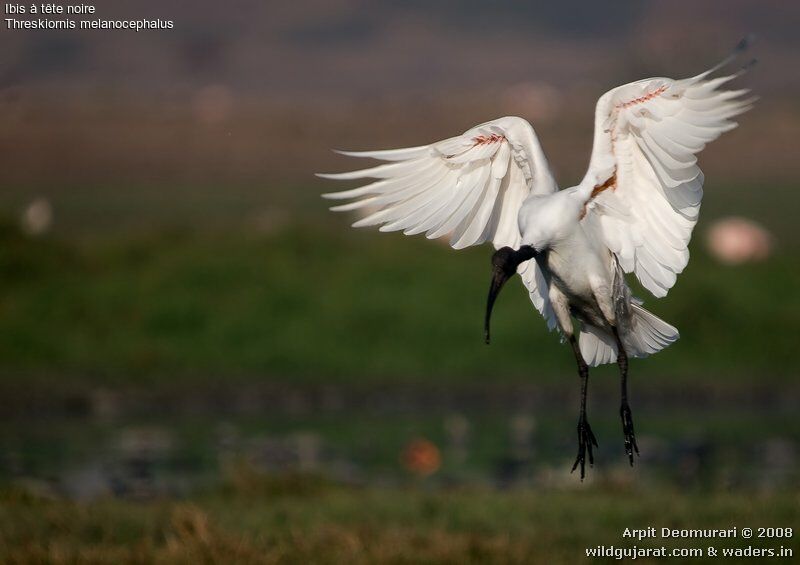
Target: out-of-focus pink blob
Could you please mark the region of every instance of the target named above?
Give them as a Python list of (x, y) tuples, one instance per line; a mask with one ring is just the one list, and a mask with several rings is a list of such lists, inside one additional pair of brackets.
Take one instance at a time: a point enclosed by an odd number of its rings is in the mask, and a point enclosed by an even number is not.
[(227, 87), (223, 85), (209, 85), (198, 90), (195, 95), (192, 104), (195, 117), (200, 122), (209, 125), (221, 123), (227, 120), (231, 113), (233, 106), (233, 96), (231, 90)]
[(763, 260), (770, 256), (772, 245), (772, 237), (766, 229), (751, 220), (739, 217), (730, 217), (714, 222), (707, 234), (707, 246), (712, 255), (721, 262), (733, 265)]
[(538, 123), (555, 121), (559, 117), (562, 106), (562, 94), (553, 86), (545, 82), (536, 82), (530, 81), (516, 84), (510, 87), (503, 93), (506, 103), (510, 106), (517, 109), (531, 119)]

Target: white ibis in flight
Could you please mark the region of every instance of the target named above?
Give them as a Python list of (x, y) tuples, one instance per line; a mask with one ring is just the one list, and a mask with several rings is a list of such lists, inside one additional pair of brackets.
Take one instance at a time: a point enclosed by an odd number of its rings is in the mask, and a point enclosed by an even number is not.
[(755, 99), (745, 97), (747, 90), (730, 88), (730, 82), (746, 70), (714, 76), (746, 49), (748, 41), (742, 40), (732, 55), (710, 70), (688, 79), (650, 78), (619, 86), (602, 95), (596, 104), (593, 147), (587, 173), (577, 186), (559, 190), (534, 129), (523, 117), (502, 117), (474, 127), (461, 135), (427, 145), (401, 149), (341, 153), (348, 156), (378, 159), (386, 163), (353, 172), (319, 175), (336, 180), (374, 179), (361, 187), (323, 195), (331, 199), (354, 200), (331, 209), (337, 211), (368, 210), (369, 214), (355, 222), (353, 227), (380, 226), (380, 231), (402, 231), (407, 235), (425, 233), (429, 239), (448, 235), (455, 250), (490, 241), (496, 250), (491, 259), (493, 272), (485, 316), (485, 340), (489, 343), (489, 322), (494, 301), (506, 281), (518, 272), (533, 303), (551, 330), (556, 328), (571, 346), (577, 363), (581, 386), (577, 457), (573, 466), (584, 478), (586, 458), (591, 466), (596, 440), (588, 421), (586, 407), (588, 367), (617, 362), (621, 377), (621, 417), (625, 451), (631, 466), (638, 451), (627, 391), (628, 358), (655, 354), (678, 339), (678, 329), (644, 309), (640, 300), (633, 297), (624, 276), (632, 272), (644, 288), (658, 298), (665, 296), (689, 261), (688, 244), (699, 213), (703, 190), (703, 176), (695, 157), (706, 144), (737, 125), (732, 119), (750, 108)]

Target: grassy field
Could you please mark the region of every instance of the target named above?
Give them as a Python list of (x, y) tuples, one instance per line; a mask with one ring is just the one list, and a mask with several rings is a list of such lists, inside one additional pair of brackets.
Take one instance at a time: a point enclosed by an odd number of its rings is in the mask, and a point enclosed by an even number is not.
[[(626, 488), (608, 484), (570, 490), (533, 491), (429, 490), (423, 484), (377, 490), (340, 487), (309, 478), (268, 479), (241, 472), (219, 489), (182, 500), (131, 501), (101, 500), (86, 504), (33, 495), (16, 489), (0, 493), (0, 559), (5, 563), (194, 563), (203, 562), (272, 563), (575, 563), (589, 561), (584, 550), (601, 545), (630, 548), (721, 548), (742, 547), (799, 549), (796, 536), (788, 539), (651, 539), (640, 541), (621, 537), (625, 528), (687, 528), (800, 527), (797, 509), (800, 493), (765, 494), (716, 492), (711, 494)], [(719, 562), (706, 556), (691, 562)]]
[[(777, 239), (776, 253), (763, 263), (728, 268), (705, 255), (701, 236), (692, 243), (692, 261), (666, 301), (647, 299), (647, 307), (681, 329), (681, 340), (658, 356), (632, 363), (632, 396), (643, 453), (634, 472), (624, 465), (617, 413), (616, 367), (597, 368), (590, 398), (591, 419), (601, 444), (596, 467), (585, 484), (566, 474), (574, 454), (575, 368), (570, 354), (532, 308), (520, 283), (509, 286), (496, 308), (491, 348), (481, 341), (484, 304), (489, 278), (489, 248), (458, 252), (422, 239), (346, 230), (346, 220), (325, 214), (314, 190), (283, 190), (272, 200), (234, 191), (107, 191), (93, 188), (54, 194), (58, 223), (51, 235), (27, 237), (8, 219), (0, 230), (0, 563), (140, 562), (367, 563), (573, 563), (584, 559), (584, 547), (634, 545), (620, 536), (625, 526), (798, 527), (796, 384), (796, 324), (800, 317), (800, 280), (793, 214), (798, 192), (789, 187), (769, 188), (770, 201), (753, 186), (711, 201), (703, 219), (744, 211), (770, 226)], [(237, 455), (257, 461), (268, 447), (289, 445), (300, 434), (312, 434), (321, 447), (319, 472), (330, 479), (264, 474), (264, 467), (226, 473), (219, 431), (238, 437)], [(157, 486), (147, 497), (70, 496), (74, 475), (95, 477), (104, 493), (127, 465), (142, 465), (139, 439), (156, 437), (170, 445), (169, 451), (146, 462)], [(443, 468), (428, 480), (412, 480), (399, 464), (399, 454), (410, 439), (425, 437), (443, 449)], [(530, 418), (536, 428), (528, 440), (536, 463), (515, 472), (512, 489), (501, 478), (515, 449), (509, 427), (519, 415)], [(471, 425), (466, 460), (453, 459), (445, 423), (455, 412)], [(326, 471), (344, 461), (355, 479), (334, 483)], [(318, 400), (333, 391), (333, 408)], [(741, 538), (718, 546), (748, 545)]]
[[(487, 249), (475, 249), (456, 254), (436, 243), (327, 227), (295, 226), (265, 234), (249, 231), (161, 231), (155, 234), (80, 238), (49, 237), (32, 239), (8, 225), (0, 229), (0, 362), (5, 383), (56, 372), (62, 382), (120, 384), (209, 379), (222, 372), (229, 383), (264, 379), (301, 383), (427, 382), (433, 376), (440, 383), (511, 382), (548, 382), (574, 370), (571, 355), (530, 306), (521, 284), (514, 284), (497, 306), (492, 347), (482, 343), (482, 319), (489, 274)], [(634, 361), (633, 371), (673, 384), (695, 381), (702, 374), (728, 384), (782, 382), (795, 376), (795, 325), (800, 316), (800, 271), (791, 253), (780, 253), (765, 263), (730, 268), (713, 262), (695, 245), (693, 261), (666, 301), (647, 300), (649, 308), (681, 329), (682, 340), (646, 362)]]

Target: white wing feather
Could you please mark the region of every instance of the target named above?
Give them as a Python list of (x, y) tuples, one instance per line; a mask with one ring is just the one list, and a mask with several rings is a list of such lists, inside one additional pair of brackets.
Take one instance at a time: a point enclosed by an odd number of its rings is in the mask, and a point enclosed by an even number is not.
[[(517, 249), (520, 244), (518, 213), (523, 201), (531, 193), (543, 195), (555, 192), (557, 187), (535, 132), (528, 122), (519, 117), (504, 117), (474, 127), (462, 135), (424, 146), (403, 149), (342, 153), (349, 156), (379, 159), (388, 163), (349, 173), (318, 175), (326, 178), (340, 180), (377, 179), (361, 187), (323, 195), (331, 199), (356, 199), (349, 203), (333, 207), (334, 211), (369, 210), (368, 215), (354, 223), (353, 227), (380, 226), (380, 231), (402, 231), (407, 235), (425, 233), (428, 238), (437, 238), (449, 234), (451, 246), (458, 249), (490, 241), (497, 248), (507, 246)], [(545, 318), (550, 328), (555, 327), (555, 320), (542, 274), (534, 260), (520, 265), (519, 270), (534, 305)]]
[(696, 155), (706, 144), (737, 125), (731, 118), (749, 109), (754, 99), (741, 99), (747, 90), (722, 90), (723, 86), (738, 75), (709, 79), (709, 72), (687, 79), (650, 78), (621, 86), (603, 94), (596, 105), (594, 143), (587, 178), (599, 188), (605, 183), (610, 187), (596, 194), (587, 206), (585, 221), (615, 255), (626, 273), (634, 272), (641, 284), (657, 297), (665, 296), (689, 260), (688, 243), (697, 220), (703, 194), (703, 175), (696, 163)]

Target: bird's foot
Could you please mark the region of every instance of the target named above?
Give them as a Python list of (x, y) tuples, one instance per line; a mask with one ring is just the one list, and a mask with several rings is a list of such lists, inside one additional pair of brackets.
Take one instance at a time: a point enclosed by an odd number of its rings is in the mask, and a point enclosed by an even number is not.
[(578, 440), (578, 451), (576, 459), (571, 471), (573, 473), (580, 464), (580, 472), (581, 482), (585, 477), (585, 470), (586, 456), (588, 451), (588, 457), (589, 465), (593, 467), (593, 448), (598, 446), (597, 441), (586, 418), (584, 413), (579, 419), (577, 428)]
[(639, 456), (639, 451), (635, 436), (632, 414), (629, 406), (627, 403), (623, 403), (620, 409), (620, 414), (622, 422), (624, 437), (624, 444), (626, 453), (629, 459), (630, 465), (633, 466), (634, 462), (634, 452)]

